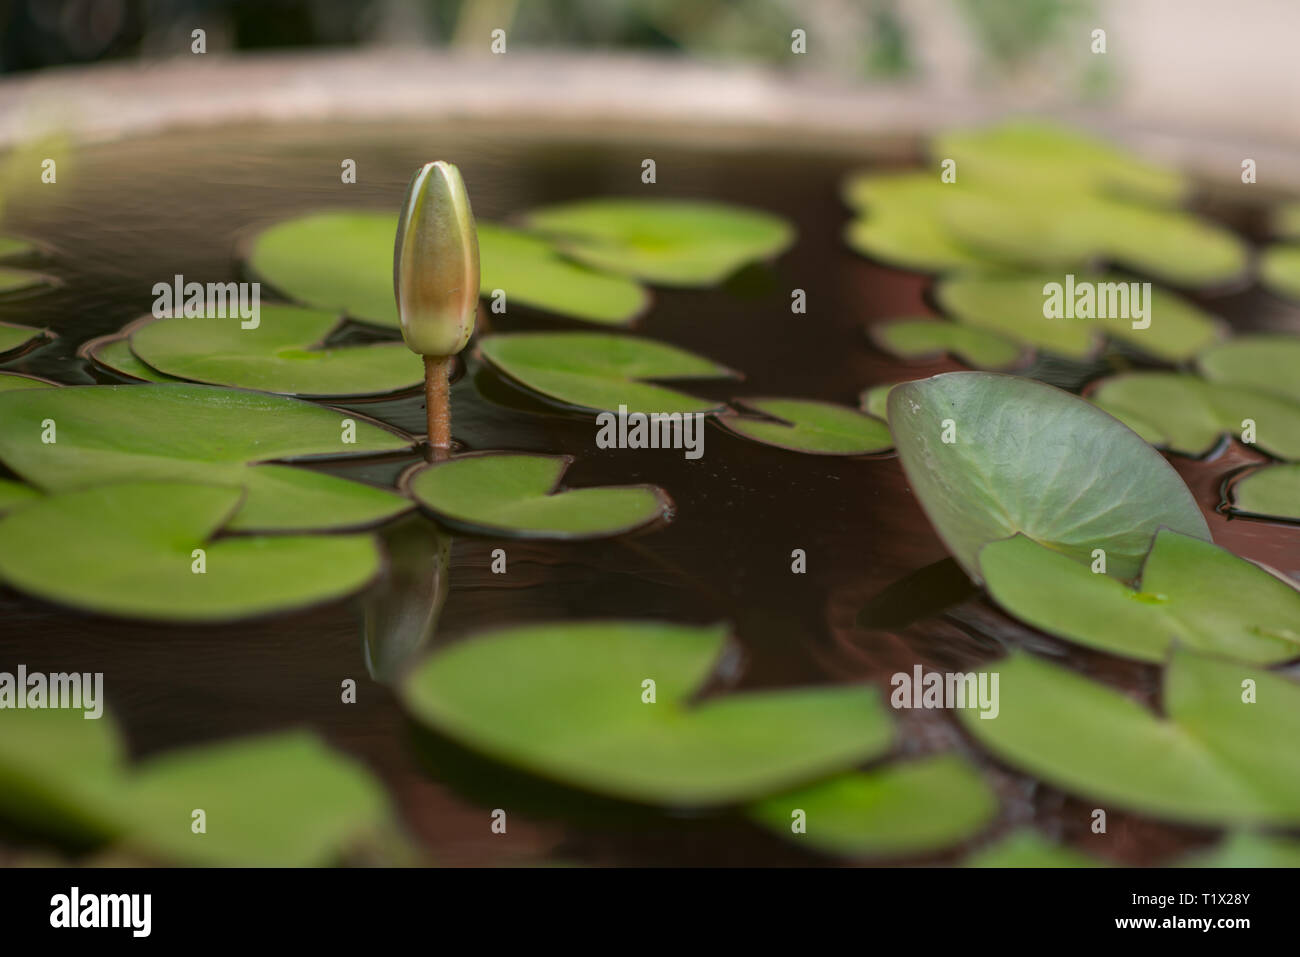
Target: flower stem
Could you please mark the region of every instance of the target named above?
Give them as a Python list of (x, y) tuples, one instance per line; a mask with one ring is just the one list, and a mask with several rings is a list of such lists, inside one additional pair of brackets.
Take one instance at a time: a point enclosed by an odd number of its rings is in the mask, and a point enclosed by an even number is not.
[(436, 461), (447, 458), (451, 445), (451, 417), (449, 387), (452, 357), (424, 356), (427, 421), (428, 425), (428, 439)]

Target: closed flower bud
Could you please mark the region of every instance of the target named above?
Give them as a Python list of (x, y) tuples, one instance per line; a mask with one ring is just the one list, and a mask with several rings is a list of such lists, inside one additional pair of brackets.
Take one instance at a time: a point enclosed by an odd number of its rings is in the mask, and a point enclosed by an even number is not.
[(476, 227), (464, 183), (457, 166), (440, 161), (425, 165), (414, 174), (407, 191), (397, 229), (394, 256), (394, 289), (403, 337), (409, 349), (422, 356), (441, 357), (454, 355), (465, 347), (473, 331), (479, 294), (480, 276)]

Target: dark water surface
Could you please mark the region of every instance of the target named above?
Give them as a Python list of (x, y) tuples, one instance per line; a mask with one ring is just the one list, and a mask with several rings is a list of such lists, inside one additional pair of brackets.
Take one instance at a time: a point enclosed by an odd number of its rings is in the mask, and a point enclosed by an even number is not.
[[(925, 279), (868, 263), (839, 240), (847, 215), (836, 194), (841, 174), (871, 160), (729, 150), (687, 150), (664, 143), (550, 143), (505, 132), (377, 126), (231, 128), (87, 148), (70, 156), (46, 200), (11, 207), (5, 228), (49, 245), (40, 267), (64, 283), (41, 296), (0, 304), (0, 319), (53, 328), (61, 338), (4, 366), (70, 383), (116, 380), (77, 357), (77, 346), (150, 310), (153, 284), (178, 274), (200, 282), (244, 279), (236, 250), (258, 226), (320, 208), (397, 208), (411, 170), (433, 157), (460, 164), (480, 219), (500, 220), (539, 203), (602, 195), (709, 198), (757, 206), (792, 219), (800, 239), (776, 264), (747, 269), (720, 290), (659, 291), (635, 332), (680, 345), (746, 373), (743, 383), (693, 383), (690, 390), (711, 396), (790, 395), (853, 404), (866, 386), (961, 368), (950, 360), (903, 364), (871, 348), (862, 330), (870, 321), (927, 312)], [(800, 455), (753, 444), (710, 425), (703, 458), (688, 462), (678, 450), (597, 450), (593, 418), (547, 408), (493, 375), (472, 358), (453, 390), (454, 436), (468, 448), (567, 452), (578, 458), (567, 477), (572, 484), (649, 482), (666, 488), (677, 504), (673, 522), (638, 535), (584, 544), (517, 542), (458, 536), (451, 542), (445, 602), (430, 648), (505, 623), (601, 617), (656, 617), (687, 622), (730, 621), (735, 628), (740, 665), (718, 676), (718, 688), (867, 680), (887, 690), (890, 674), (913, 669), (967, 670), (1026, 646), (1155, 703), (1159, 670), (1068, 646), (1011, 622), (965, 585), (911, 494), (895, 457), (844, 459)], [(4, 589), (0, 591), (0, 670), (103, 671), (107, 696), (136, 757), (187, 744), (305, 724), (365, 763), (387, 784), (420, 855), (435, 863), (801, 864), (821, 861), (724, 813), (687, 817), (616, 805), (539, 783), (411, 728), (386, 685), (369, 678), (363, 641), (365, 598), (234, 627), (151, 627), (70, 613)], [(961, 749), (979, 763), (1003, 799), (999, 819), (981, 842), (1023, 823), (1117, 861), (1146, 864), (1215, 835), (1112, 812), (1107, 836), (1088, 833), (1090, 802), (1064, 796), (982, 756), (945, 712), (902, 712), (894, 755)], [(1173, 459), (1204, 507), (1219, 544), (1300, 577), (1300, 528), (1216, 514), (1223, 476), (1263, 457), (1234, 445), (1209, 462)], [(1252, 290), (1206, 300), (1240, 328), (1300, 328), (1300, 312)], [(411, 396), (348, 407), (422, 434), (423, 399)], [(491, 316), (494, 330), (588, 328), (512, 306), (509, 316)], [(417, 457), (336, 466), (339, 473), (388, 485)], [(1075, 389), (1101, 369), (1041, 361), (1032, 373)], [(397, 614), (374, 605), (413, 597), (401, 580), (371, 597), (372, 628)], [(417, 525), (416, 563), (435, 549), (433, 526)], [(657, 160), (658, 185), (640, 184), (641, 159)], [(494, 807), (510, 813), (506, 836), (489, 831)], [(808, 315), (791, 315), (790, 292), (807, 290)], [(359, 702), (340, 703), (340, 681), (357, 679)], [(358, 162), (357, 185), (338, 180), (343, 158)], [(491, 551), (507, 550), (508, 575), (491, 574)], [(807, 574), (790, 573), (794, 548), (807, 551)]]

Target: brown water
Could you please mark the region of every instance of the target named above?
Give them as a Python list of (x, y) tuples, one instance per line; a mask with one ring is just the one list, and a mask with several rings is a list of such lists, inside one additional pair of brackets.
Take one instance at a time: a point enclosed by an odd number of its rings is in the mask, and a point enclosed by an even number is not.
[[(836, 194), (841, 175), (871, 160), (755, 152), (685, 150), (664, 143), (548, 143), (499, 131), (356, 126), (222, 129), (85, 149), (60, 167), (60, 185), (39, 205), (14, 205), (6, 226), (51, 246), (42, 268), (64, 284), (40, 297), (0, 305), (0, 319), (52, 327), (60, 339), (5, 366), (71, 383), (114, 380), (75, 355), (80, 342), (118, 329), (150, 308), (152, 284), (178, 273), (203, 282), (242, 278), (236, 248), (258, 226), (313, 208), (397, 207), (411, 169), (433, 157), (460, 164), (481, 219), (502, 219), (538, 203), (609, 194), (711, 198), (758, 206), (795, 222), (800, 240), (774, 266), (749, 268), (719, 290), (660, 291), (636, 332), (686, 347), (746, 373), (745, 382), (690, 387), (711, 396), (792, 395), (852, 404), (865, 386), (960, 368), (948, 360), (904, 364), (871, 348), (862, 328), (874, 320), (927, 311), (925, 279), (876, 265), (849, 252), (838, 238), (847, 215)], [(667, 526), (611, 541), (577, 544), (499, 541), (458, 535), (451, 544), (446, 597), (432, 647), (489, 626), (512, 622), (617, 616), (732, 622), (741, 656), (720, 682), (745, 687), (867, 680), (887, 689), (889, 675), (915, 666), (961, 671), (998, 658), (1008, 647), (1029, 647), (1154, 703), (1158, 670), (1068, 646), (1009, 621), (968, 587), (911, 496), (896, 458), (827, 459), (758, 446), (710, 426), (702, 459), (688, 462), (678, 450), (597, 450), (593, 420), (539, 404), (472, 360), (453, 390), (455, 436), (469, 448), (567, 452), (578, 458), (567, 478), (574, 484), (650, 482), (668, 489), (678, 509)], [(307, 724), (383, 778), (421, 857), (441, 864), (803, 864), (822, 860), (758, 831), (727, 812), (685, 818), (601, 801), (527, 778), (409, 727), (386, 686), (367, 677), (362, 598), (234, 628), (145, 626), (76, 614), (0, 589), (0, 669), (104, 671), (107, 697), (136, 756), (190, 743)], [(1215, 834), (1112, 813), (1107, 836), (1088, 833), (1090, 803), (1065, 796), (983, 757), (946, 713), (902, 711), (895, 755), (959, 749), (981, 764), (1003, 799), (998, 822), (978, 843), (1026, 823), (1113, 860), (1146, 864)], [(1216, 513), (1223, 476), (1260, 455), (1233, 445), (1208, 462), (1174, 459), (1208, 515), (1217, 542), (1300, 578), (1300, 527), (1226, 517)], [(1300, 329), (1300, 311), (1248, 290), (1207, 300), (1238, 327)], [(412, 396), (348, 406), (413, 432), (423, 432), (423, 400)], [(1031, 373), (1075, 389), (1103, 367), (1043, 360)], [(581, 328), (512, 306), (509, 317), (492, 317), (496, 330)], [(339, 473), (390, 484), (412, 458), (337, 466)], [(489, 832), (492, 808), (509, 811), (508, 835)], [(808, 315), (790, 314), (790, 289), (807, 290)], [(659, 184), (640, 184), (640, 161), (656, 158)], [(358, 184), (339, 183), (341, 159), (357, 160)], [(506, 548), (509, 574), (490, 574), (490, 553)], [(357, 679), (359, 702), (340, 703), (340, 681)], [(372, 601), (412, 599), (400, 581)], [(807, 551), (807, 574), (790, 573), (794, 548)], [(968, 847), (929, 860), (957, 861)]]

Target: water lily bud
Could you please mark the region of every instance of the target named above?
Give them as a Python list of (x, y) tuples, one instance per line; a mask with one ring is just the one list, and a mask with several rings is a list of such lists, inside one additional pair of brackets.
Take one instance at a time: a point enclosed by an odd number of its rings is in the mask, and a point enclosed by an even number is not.
[(407, 190), (397, 230), (394, 257), (394, 289), (403, 337), (409, 349), (422, 356), (445, 357), (459, 352), (467, 343), (473, 330), (480, 288), (479, 256), (476, 228), (464, 182), (456, 166), (440, 161), (425, 164), (414, 175)]

